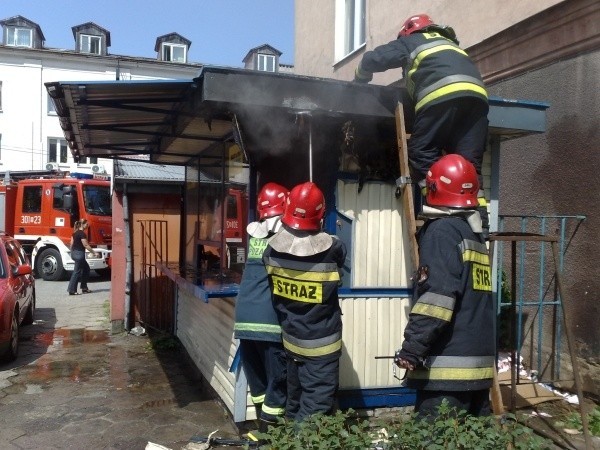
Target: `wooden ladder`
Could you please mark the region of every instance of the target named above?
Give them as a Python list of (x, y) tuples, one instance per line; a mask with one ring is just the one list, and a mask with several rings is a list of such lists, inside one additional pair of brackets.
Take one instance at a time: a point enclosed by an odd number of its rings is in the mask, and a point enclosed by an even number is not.
[(403, 107), (402, 103), (398, 102), (395, 112), (397, 143), (399, 160), (400, 176), (396, 182), (397, 187), (396, 192), (396, 198), (402, 197), (402, 201), (405, 221), (409, 235), (410, 245), (410, 253), (412, 265), (411, 273), (418, 268), (418, 248), (416, 239), (417, 223), (415, 216), (415, 210), (412, 183), (409, 168), (407, 150), (407, 135), (405, 125)]

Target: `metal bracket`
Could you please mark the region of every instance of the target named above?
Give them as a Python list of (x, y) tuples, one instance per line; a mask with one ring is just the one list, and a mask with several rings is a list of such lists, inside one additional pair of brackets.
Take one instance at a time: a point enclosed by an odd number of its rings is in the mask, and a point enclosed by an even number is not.
[(396, 179), (396, 188), (395, 197), (398, 198), (400, 197), (402, 191), (407, 185), (412, 184), (412, 180), (410, 176), (400, 176), (400, 177)]
[(396, 179), (396, 186), (401, 187), (403, 187), (408, 184), (412, 184), (412, 180), (410, 176), (400, 176), (400, 177)]

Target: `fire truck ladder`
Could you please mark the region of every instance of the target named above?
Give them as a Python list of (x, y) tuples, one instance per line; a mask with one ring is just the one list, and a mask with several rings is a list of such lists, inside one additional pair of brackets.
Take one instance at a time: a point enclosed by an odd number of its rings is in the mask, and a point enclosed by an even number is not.
[[(575, 387), (579, 403), (579, 410), (582, 422), (586, 448), (592, 448), (587, 416), (585, 412), (584, 400), (579, 365), (576, 355), (575, 340), (568, 326), (567, 313), (564, 307), (564, 295), (561, 279), (561, 269), (562, 259), (558, 246), (563, 240), (553, 236), (526, 232), (501, 232), (490, 234), (490, 256), (494, 258), (494, 251), (498, 248), (500, 255), (502, 251), (502, 243), (510, 243), (511, 248), (510, 255), (510, 302), (502, 302), (502, 271), (501, 266), (502, 256), (498, 257), (499, 264), (495, 264), (495, 272), (497, 277), (498, 311), (501, 312), (501, 308), (508, 308), (509, 343), (511, 356), (510, 361), (511, 380), (510, 401), (510, 410), (514, 413), (516, 409), (516, 386), (522, 382), (519, 376), (520, 348), (522, 341), (519, 333), (524, 305), (522, 289), (518, 289), (517, 276), (517, 271), (521, 272), (520, 286), (523, 286), (523, 273), (524, 259), (519, 266), (517, 262), (517, 243), (521, 244), (521, 258), (525, 258), (525, 243), (536, 243), (541, 247), (540, 252), (542, 262), (540, 271), (540, 290), (544, 282), (544, 245), (550, 243), (554, 262), (553, 280), (556, 292), (556, 301), (544, 301), (544, 295), (541, 295), (540, 302), (534, 305), (537, 309), (536, 314), (539, 322), (543, 317), (543, 306), (550, 305), (557, 309), (558, 321), (564, 330), (571, 360)], [(541, 337), (542, 325), (540, 321), (540, 334), (538, 338), (538, 356), (541, 360)], [(564, 227), (560, 230), (564, 234)]]

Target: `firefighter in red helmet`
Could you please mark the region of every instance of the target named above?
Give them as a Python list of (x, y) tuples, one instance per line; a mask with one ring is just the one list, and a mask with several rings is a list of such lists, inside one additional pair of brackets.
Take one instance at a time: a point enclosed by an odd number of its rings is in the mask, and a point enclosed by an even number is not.
[(478, 195), (484, 230), (487, 236), (488, 222), (487, 205), (485, 199), (481, 169), (487, 140), (488, 126), (488, 96), (480, 72), (465, 51), (460, 48), (454, 31), (451, 27), (438, 25), (426, 14), (419, 14), (406, 19), (395, 40), (365, 52), (355, 72), (355, 81), (366, 83), (371, 80), (374, 72), (381, 72), (395, 68), (402, 68), (407, 91), (412, 99), (415, 115), (408, 146), (408, 155), (413, 181), (424, 187), (426, 174), (433, 163), (445, 153), (457, 153), (469, 160), (477, 170), (481, 190)]
[(398, 34), (398, 37), (402, 36), (406, 36), (430, 26), (434, 25), (433, 20), (428, 15), (424, 14), (419, 14), (409, 18), (405, 21)]
[(395, 355), (396, 364), (408, 370), (405, 386), (417, 390), (415, 410), (422, 418), (435, 415), (444, 398), (453, 406), (475, 416), (490, 415), (489, 390), (491, 386), (495, 364), (495, 312), (491, 296), (491, 270), (487, 248), (482, 233), (481, 220), (477, 209), (478, 178), (474, 166), (460, 155), (450, 154), (443, 157), (432, 165), (426, 177), (427, 189), (426, 204), (423, 209), (426, 221), (417, 236), (419, 247), (419, 267), (413, 277), (413, 302), (402, 345)]
[(242, 366), (245, 372), (250, 390), (251, 398), (256, 408), (259, 425), (259, 432), (267, 432), (269, 425), (276, 425), (278, 417), (283, 417), (287, 398), (286, 359), (281, 340), (281, 328), (275, 311), (273, 307), (267, 273), (262, 260), (262, 255), (267, 245), (268, 238), (274, 235), (279, 230), (287, 199), (288, 189), (278, 184), (270, 182), (264, 185), (257, 196), (257, 213), (259, 220), (248, 225), (247, 230), (249, 237), (247, 262), (244, 269), (235, 307), (234, 337), (240, 340), (239, 345)]
[(282, 220), (284, 226), (270, 241), (263, 258), (268, 273), (275, 307), (281, 324), (283, 345), (287, 356), (288, 398), (285, 415), (289, 420), (301, 421), (308, 416), (317, 413), (329, 414), (333, 411), (339, 376), (339, 362), (342, 346), (342, 330), (341, 311), (338, 299), (338, 285), (341, 279), (340, 271), (346, 256), (346, 249), (342, 241), (322, 230), (322, 223), (325, 212), (325, 201), (322, 191), (311, 181), (296, 186), (291, 190)]

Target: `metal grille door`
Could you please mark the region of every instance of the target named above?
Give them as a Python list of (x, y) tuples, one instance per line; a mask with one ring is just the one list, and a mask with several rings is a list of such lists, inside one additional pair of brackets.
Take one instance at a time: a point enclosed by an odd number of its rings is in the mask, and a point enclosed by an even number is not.
[(139, 320), (144, 326), (165, 332), (172, 333), (174, 328), (174, 295), (172, 282), (157, 269), (156, 263), (168, 260), (168, 222), (163, 220), (138, 220), (139, 228), (141, 235), (141, 255), (139, 281), (140, 285), (139, 294), (137, 301), (137, 305)]

